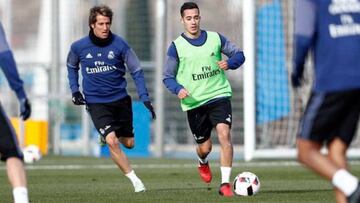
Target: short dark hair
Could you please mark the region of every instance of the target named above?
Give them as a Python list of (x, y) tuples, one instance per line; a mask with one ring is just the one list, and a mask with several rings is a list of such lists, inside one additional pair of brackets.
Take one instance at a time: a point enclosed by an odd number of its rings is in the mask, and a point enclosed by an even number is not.
[(180, 11), (181, 17), (185, 16), (184, 15), (184, 10), (191, 9), (198, 9), (198, 10), (200, 14), (200, 10), (197, 4), (193, 2), (186, 2), (181, 6)]
[(97, 23), (96, 22), (96, 16), (99, 15), (105, 16), (110, 18), (110, 23), (112, 22), (113, 12), (108, 6), (104, 5), (98, 5), (100, 6), (95, 6), (90, 9), (89, 18), (89, 26), (91, 29), (91, 24)]

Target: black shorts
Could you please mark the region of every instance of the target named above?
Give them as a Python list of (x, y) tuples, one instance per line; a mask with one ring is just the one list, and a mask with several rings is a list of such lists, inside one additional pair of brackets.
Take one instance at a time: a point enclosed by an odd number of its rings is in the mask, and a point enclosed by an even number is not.
[(91, 117), (95, 127), (100, 134), (105, 138), (109, 133), (114, 131), (117, 137), (134, 137), (133, 128), (133, 123), (132, 102), (130, 96), (126, 96), (126, 97), (114, 102), (108, 103), (99, 103), (87, 104), (87, 109)]
[(300, 138), (311, 140), (318, 142), (329, 142), (337, 136), (349, 146), (355, 134), (359, 119), (360, 109), (360, 89), (356, 90), (352, 90), (329, 93), (312, 93), (310, 97), (304, 114), (300, 124), (299, 133)]
[(0, 130), (1, 128), (0, 137), (0, 152), (1, 160), (4, 161), (11, 157), (16, 157), (22, 160), (23, 160), (23, 155), (22, 151), (19, 146), (18, 143), (17, 139), (16, 134), (2, 107), (0, 104)]
[(211, 132), (212, 130), (217, 124), (222, 123), (228, 124), (231, 127), (232, 114), (231, 103), (228, 98), (223, 98), (213, 101), (212, 101), (194, 109), (187, 111), (188, 122), (192, 133), (195, 140), (199, 145), (204, 142), (210, 138)]

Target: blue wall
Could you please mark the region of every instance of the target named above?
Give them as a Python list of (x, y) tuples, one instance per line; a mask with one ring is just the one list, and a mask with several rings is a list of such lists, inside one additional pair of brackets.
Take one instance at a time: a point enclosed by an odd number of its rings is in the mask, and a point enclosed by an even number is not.
[[(150, 155), (149, 151), (150, 137), (150, 114), (149, 112), (143, 104), (142, 102), (133, 102), (133, 123), (135, 138), (135, 147), (132, 149), (128, 149), (124, 147), (121, 145), (122, 150), (126, 153), (127, 156), (132, 157), (149, 157)], [(105, 157), (109, 157), (110, 153), (107, 145), (102, 147), (101, 148), (101, 156)]]

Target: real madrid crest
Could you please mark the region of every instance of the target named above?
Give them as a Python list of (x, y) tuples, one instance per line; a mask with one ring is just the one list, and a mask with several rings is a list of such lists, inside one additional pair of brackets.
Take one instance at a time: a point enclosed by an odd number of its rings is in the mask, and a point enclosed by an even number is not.
[(114, 52), (113, 51), (109, 51), (108, 55), (108, 59), (114, 59), (115, 55), (114, 57)]

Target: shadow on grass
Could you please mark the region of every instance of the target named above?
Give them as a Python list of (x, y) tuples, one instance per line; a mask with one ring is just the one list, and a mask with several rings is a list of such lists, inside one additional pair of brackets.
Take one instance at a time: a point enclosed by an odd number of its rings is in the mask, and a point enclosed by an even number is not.
[[(260, 192), (263, 194), (298, 194), (311, 193), (326, 192), (330, 192), (333, 190), (331, 189), (311, 189), (306, 190), (261, 190)], [(163, 188), (151, 189), (147, 191), (162, 192), (170, 192), (174, 191), (178, 192), (185, 191), (197, 191), (201, 192), (206, 191), (216, 191), (219, 189), (216, 187), (206, 187), (208, 186), (202, 187), (204, 186), (200, 187), (189, 186), (189, 188), (174, 188), (176, 187), (170, 188)]]
[(204, 186), (198, 187), (190, 186), (187, 188), (174, 188), (176, 187), (170, 188), (172, 187), (168, 188), (161, 188), (153, 189), (149, 189), (149, 191), (155, 191), (159, 192), (174, 191), (178, 192), (181, 191), (208, 191), (217, 190), (217, 188), (213, 187)]
[(274, 194), (275, 193), (281, 194), (282, 193), (288, 193), (286, 194), (293, 193), (297, 194), (310, 193), (327, 192), (332, 191), (332, 189), (310, 189), (306, 190), (261, 190), (261, 193), (270, 193)]

